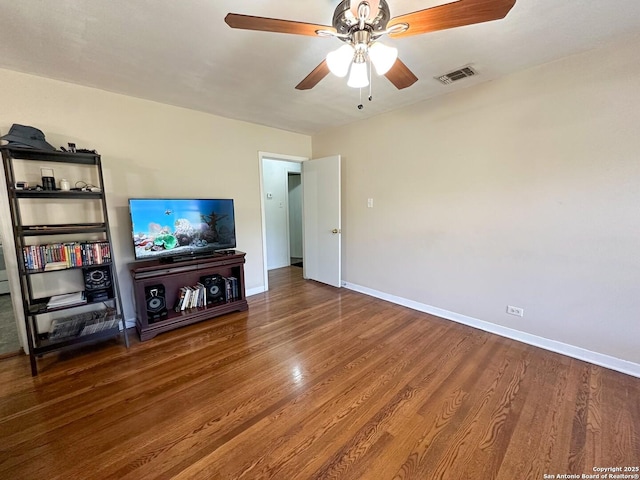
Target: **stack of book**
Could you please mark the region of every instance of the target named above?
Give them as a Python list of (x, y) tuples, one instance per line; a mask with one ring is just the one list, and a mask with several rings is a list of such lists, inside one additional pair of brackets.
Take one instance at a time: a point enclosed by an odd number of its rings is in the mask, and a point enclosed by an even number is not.
[(58, 309), (71, 306), (80, 305), (87, 303), (86, 297), (84, 291), (52, 296), (49, 300), (47, 304), (47, 309), (49, 310)]
[(114, 308), (105, 309), (82, 313), (63, 318), (59, 318), (52, 321), (48, 337), (51, 340), (56, 340), (87, 335), (114, 328), (120, 323), (116, 316)]
[(226, 290), (225, 295), (227, 302), (233, 301), (239, 299), (238, 282), (236, 277), (225, 277)]
[(80, 333), (85, 323), (85, 318), (78, 316), (61, 319), (56, 319), (52, 321), (50, 331), (48, 337), (50, 340), (54, 340), (72, 337), (77, 337)]
[(177, 312), (193, 308), (206, 306), (206, 288), (202, 283), (198, 282), (195, 286), (185, 286), (180, 289), (178, 297), (174, 309)]
[(87, 242), (80, 242), (60, 243), (41, 245), (33, 245), (23, 247), (23, 258), (25, 266), (27, 270), (57, 270), (61, 269), (103, 264), (111, 262), (111, 255), (109, 242), (104, 241), (91, 241)]
[(79, 336), (87, 335), (114, 328), (119, 325), (119, 321), (115, 314), (117, 312), (112, 308), (108, 308), (103, 310), (92, 312), (92, 318), (87, 319)]
[[(195, 286), (185, 286), (180, 288), (174, 310), (178, 312), (198, 307), (207, 307), (207, 289), (202, 283), (198, 282)], [(209, 298), (211, 301), (217, 304), (225, 302), (231, 302), (240, 299), (238, 279), (235, 277), (223, 277), (225, 284), (224, 299)]]

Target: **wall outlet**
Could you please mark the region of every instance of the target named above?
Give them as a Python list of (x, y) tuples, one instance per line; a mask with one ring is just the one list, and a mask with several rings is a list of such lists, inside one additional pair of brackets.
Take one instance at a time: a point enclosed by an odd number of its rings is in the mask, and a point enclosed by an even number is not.
[(368, 198), (367, 201), (367, 207), (369, 208), (373, 208), (373, 198)]
[(507, 308), (506, 312), (509, 314), (522, 317), (524, 316), (524, 309), (522, 308), (508, 305)]

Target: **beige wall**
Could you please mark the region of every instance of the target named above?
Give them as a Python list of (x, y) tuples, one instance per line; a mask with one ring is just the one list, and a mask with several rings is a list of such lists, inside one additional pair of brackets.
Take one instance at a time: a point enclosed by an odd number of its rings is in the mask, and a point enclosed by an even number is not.
[[(640, 44), (624, 44), (580, 55), (313, 137), (313, 157), (341, 153), (344, 165), (343, 207), (344, 279), (349, 283), (640, 364), (637, 284), (640, 277), (640, 187), (640, 142), (636, 133), (640, 122), (640, 67), (635, 53)], [(0, 134), (5, 134), (13, 122), (40, 127), (56, 147), (73, 140), (79, 147), (96, 148), (103, 156), (107, 194), (127, 318), (134, 316), (126, 263), (132, 260), (126, 199), (136, 196), (215, 196), (235, 198), (239, 247), (247, 252), (247, 288), (257, 290), (263, 286), (258, 150), (307, 157), (312, 156), (309, 137), (31, 76), (0, 70)], [(504, 312), (507, 304), (525, 308), (525, 318), (509, 316)], [(374, 198), (374, 209), (367, 209), (367, 198)]]
[(129, 197), (208, 197), (235, 198), (235, 207), (238, 249), (247, 252), (246, 288), (258, 292), (263, 286), (259, 159), (259, 151), (310, 157), (311, 139), (307, 136), (110, 93), (98, 90), (3, 70), (0, 70), (0, 133), (5, 134), (13, 123), (31, 125), (43, 130), (49, 143), (57, 147), (74, 141), (79, 148), (96, 149), (102, 156), (108, 205), (126, 317), (131, 320), (134, 316), (130, 279), (125, 265), (133, 259), (127, 201)]
[[(341, 153), (344, 161), (343, 200), (344, 280), (359, 286), (598, 353), (640, 364), (640, 294), (640, 133), (640, 66), (637, 42), (617, 45), (559, 61), (348, 126), (313, 136), (313, 157)], [(523, 307), (524, 319), (506, 314), (506, 305)], [(374, 198), (374, 208), (367, 209), (367, 198)]]

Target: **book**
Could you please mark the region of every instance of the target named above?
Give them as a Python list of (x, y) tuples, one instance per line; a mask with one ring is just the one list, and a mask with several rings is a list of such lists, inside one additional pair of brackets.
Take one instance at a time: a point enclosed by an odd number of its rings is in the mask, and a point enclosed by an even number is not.
[(199, 282), (197, 284), (197, 288), (199, 289), (200, 293), (200, 305), (198, 306), (204, 307), (207, 305), (206, 296), (207, 289), (205, 287), (203, 283)]
[(225, 298), (226, 302), (229, 302), (233, 300), (232, 291), (232, 286), (231, 281), (230, 279), (225, 277), (224, 279), (225, 283)]
[(179, 312), (181, 309), (182, 304), (184, 300), (185, 295), (185, 291), (183, 287), (179, 289), (178, 297), (174, 306), (174, 311)]
[(236, 277), (230, 276), (232, 277), (228, 277), (228, 280), (231, 286), (231, 300), (235, 300), (239, 299), (238, 282)]
[(185, 292), (184, 298), (181, 305), (180, 309), (183, 310), (185, 310), (186, 309), (189, 302), (191, 296), (191, 292), (188, 287), (183, 287), (183, 288)]
[(192, 292), (192, 296), (190, 304), (190, 308), (198, 307), (197, 306), (197, 304), (199, 295), (199, 291), (197, 287), (193, 286), (192, 286), (188, 288), (190, 288)]
[(69, 266), (67, 262), (65, 261), (54, 261), (56, 262), (52, 262), (46, 263), (45, 267), (45, 271), (51, 271), (56, 270), (67, 269)]
[(47, 304), (47, 309), (51, 309), (60, 308), (68, 306), (79, 305), (84, 304), (87, 302), (84, 291), (70, 293), (69, 294), (55, 295), (50, 298)]

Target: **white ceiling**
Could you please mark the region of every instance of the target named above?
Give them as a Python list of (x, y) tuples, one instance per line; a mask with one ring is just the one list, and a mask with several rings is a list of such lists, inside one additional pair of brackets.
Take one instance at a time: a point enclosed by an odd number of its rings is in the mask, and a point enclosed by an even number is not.
[[(346, 86), (346, 80), (328, 76), (309, 92), (293, 89), (333, 49), (342, 44), (336, 39), (230, 29), (223, 21), (228, 12), (330, 25), (336, 0), (0, 0), (0, 68), (28, 73), (306, 134), (356, 121), (537, 65), (626, 38), (636, 38), (640, 31), (640, 0), (519, 0), (504, 20), (383, 42), (397, 47), (405, 64), (420, 78), (417, 84), (399, 91), (383, 77), (373, 78), (373, 102), (364, 101), (365, 108), (358, 111), (359, 91)], [(392, 17), (441, 4), (448, 0), (388, 0)], [(469, 64), (481, 74), (449, 86), (440, 85), (433, 77)]]

